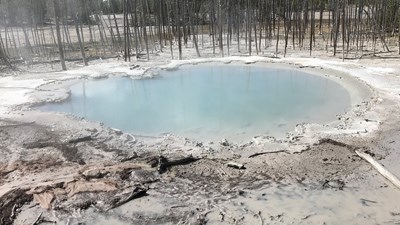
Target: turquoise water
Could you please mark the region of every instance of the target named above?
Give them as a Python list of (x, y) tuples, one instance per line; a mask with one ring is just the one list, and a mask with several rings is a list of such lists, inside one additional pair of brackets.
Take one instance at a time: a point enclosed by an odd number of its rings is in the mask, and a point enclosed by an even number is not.
[(135, 134), (157, 136), (167, 132), (201, 140), (218, 140), (222, 138), (227, 138), (233, 140), (245, 140), (257, 135), (265, 134), (281, 137), (287, 132), (293, 130), (296, 124), (303, 122), (311, 122), (322, 123), (335, 120), (337, 114), (341, 114), (350, 109), (350, 97), (348, 92), (340, 85), (328, 79), (294, 70), (279, 69), (254, 66), (214, 65), (203, 65), (199, 66), (186, 66), (174, 71), (162, 71), (159, 77), (151, 79), (135, 80), (128, 78), (113, 78), (101, 80), (85, 80), (71, 87), (71, 98), (61, 103), (53, 103), (42, 106), (41, 110), (64, 112), (82, 116), (90, 120), (100, 121), (111, 127)]

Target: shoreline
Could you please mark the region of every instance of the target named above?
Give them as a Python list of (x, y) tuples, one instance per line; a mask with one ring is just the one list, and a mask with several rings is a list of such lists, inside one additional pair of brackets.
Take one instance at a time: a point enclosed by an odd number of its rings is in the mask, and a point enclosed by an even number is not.
[[(68, 77), (68, 74), (79, 74), (80, 69), (68, 71), (64, 75), (61, 71), (47, 76), (62, 76), (59, 78), (54, 78), (50, 80), (44, 80), (40, 85), (33, 87), (34, 91), (28, 94), (30, 100), (20, 105), (24, 111), (31, 111), (36, 106), (52, 102), (59, 102), (67, 100), (70, 95), (69, 87), (83, 79), (107, 79), (113, 77), (128, 77), (132, 79), (145, 79), (158, 76), (158, 70), (166, 70), (177, 69), (181, 66), (186, 66), (211, 63), (212, 64), (222, 64), (244, 65), (251, 64), (261, 67), (295, 70), (322, 77), (338, 83), (342, 86), (349, 92), (351, 101), (351, 109), (343, 114), (338, 115), (337, 120), (320, 123), (301, 123), (294, 127), (280, 139), (272, 136), (259, 134), (254, 136), (260, 138), (267, 139), (270, 141), (274, 139), (278, 142), (287, 142), (297, 136), (314, 136), (314, 134), (320, 132), (322, 136), (340, 132), (347, 133), (359, 133), (368, 130), (369, 132), (378, 129), (379, 124), (371, 125), (372, 121), (379, 123), (377, 119), (373, 118), (368, 118), (369, 124), (364, 122), (361, 126), (351, 129), (356, 123), (362, 123), (362, 116), (377, 104), (379, 105), (377, 92), (373, 87), (364, 81), (345, 72), (330, 69), (323, 66), (310, 66), (299, 63), (291, 63), (296, 59), (280, 60), (262, 57), (228, 57), (226, 58), (185, 60), (181, 61), (175, 61), (164, 65), (147, 68), (140, 68), (137, 70), (130, 70), (129, 73), (115, 72), (125, 69), (119, 65), (110, 65), (111, 69), (102, 73), (94, 73), (95, 75), (84, 74)], [(253, 138), (233, 143), (237, 144), (247, 144), (255, 140)], [(319, 140), (305, 140), (306, 144), (311, 145)], [(310, 135), (304, 133), (305, 129), (313, 130)], [(184, 138), (172, 133), (165, 133), (168, 135)], [(72, 115), (74, 117), (80, 118), (81, 117)], [(348, 123), (351, 119), (353, 123)], [(87, 70), (85, 67), (81, 69)], [(151, 74), (147, 73), (151, 70)], [(197, 141), (194, 137), (193, 141)], [(141, 136), (141, 134), (136, 135)]]

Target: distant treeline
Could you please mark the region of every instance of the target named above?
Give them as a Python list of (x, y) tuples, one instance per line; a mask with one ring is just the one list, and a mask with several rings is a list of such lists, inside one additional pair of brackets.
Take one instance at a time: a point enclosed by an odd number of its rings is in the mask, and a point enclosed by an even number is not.
[(361, 57), (366, 51), (389, 51), (395, 47), (399, 46), (400, 40), (399, 28), (400, 24), (400, 0), (0, 0), (0, 59), (7, 64), (21, 60), (27, 63), (72, 60), (80, 58), (86, 63), (89, 57), (112, 56), (122, 52), (125, 60), (130, 60), (130, 56), (143, 57), (150, 61), (151, 52), (169, 50), (173, 59), (175, 44), (178, 49), (177, 59), (183, 57), (182, 46), (187, 46), (190, 42), (200, 58), (202, 49), (212, 47), (213, 54), (228, 55), (234, 50), (243, 54), (260, 54), (264, 49), (273, 45), (275, 54), (286, 55), (288, 47), (312, 51), (317, 43), (331, 49), (335, 56), (339, 51), (344, 59), (350, 51)]

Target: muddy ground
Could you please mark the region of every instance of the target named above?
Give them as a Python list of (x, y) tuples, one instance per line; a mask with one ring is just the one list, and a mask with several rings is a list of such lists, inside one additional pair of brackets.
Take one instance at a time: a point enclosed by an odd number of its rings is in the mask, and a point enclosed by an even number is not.
[[(295, 199), (292, 194), (312, 203), (313, 197), (328, 202), (337, 197), (329, 194), (340, 192), (346, 193), (361, 189), (368, 185), (370, 190), (395, 189), (374, 171), (369, 164), (355, 154), (355, 150), (367, 151), (377, 159), (384, 159), (399, 146), (400, 127), (394, 121), (389, 130), (383, 130), (374, 138), (341, 139), (337, 140), (325, 138), (301, 153), (291, 154), (284, 151), (244, 157), (245, 154), (229, 154), (229, 152), (245, 151), (250, 148), (221, 143), (221, 151), (227, 152), (227, 157), (216, 156), (200, 143), (187, 141), (182, 149), (178, 149), (172, 143), (180, 142), (167, 137), (162, 140), (153, 140), (153, 144), (147, 144), (121, 132), (71, 117), (65, 118), (61, 115), (57, 115), (49, 122), (44, 115), (33, 123), (28, 115), (20, 115), (18, 120), (0, 120), (1, 145), (0, 202), (1, 208), (0, 217), (3, 224), (44, 224), (52, 222), (59, 224), (144, 224), (334, 224), (343, 221), (353, 223), (346, 216), (342, 219), (326, 217), (322, 211), (315, 210), (305, 213), (293, 204), (291, 211), (279, 211), (279, 207), (285, 208), (288, 203), (283, 199)], [(368, 221), (374, 224), (373, 220), (358, 215), (372, 205), (381, 204), (381, 199), (366, 194), (358, 197), (359, 205), (355, 207), (343, 205), (354, 211), (355, 224)], [(379, 209), (387, 213), (386, 221), (399, 221), (400, 205), (388, 212), (386, 207)], [(245, 168), (240, 169), (227, 166), (229, 162), (243, 164)], [(57, 120), (64, 121), (56, 126), (48, 125)], [(308, 191), (312, 193), (310, 199), (302, 193)], [(272, 206), (277, 212), (265, 210)], [(398, 195), (398, 189), (392, 191)], [(276, 193), (281, 191), (286, 194)]]

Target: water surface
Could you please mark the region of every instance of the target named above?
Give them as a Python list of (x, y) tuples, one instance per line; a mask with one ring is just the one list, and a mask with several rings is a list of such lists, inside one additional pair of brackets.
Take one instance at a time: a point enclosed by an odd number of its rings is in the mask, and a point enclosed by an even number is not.
[(239, 141), (248, 139), (256, 135), (266, 134), (281, 137), (287, 132), (294, 129), (295, 125), (302, 122), (324, 123), (335, 120), (337, 114), (341, 114), (350, 109), (350, 95), (341, 85), (326, 78), (309, 74), (296, 70), (269, 68), (251, 65), (242, 66), (226, 65), (222, 66), (208, 65), (200, 66), (186, 66), (174, 71), (162, 71), (159, 77), (153, 79), (133, 80), (129, 78), (113, 78), (101, 80), (85, 80), (71, 87), (71, 98), (61, 103), (54, 103), (43, 106), (42, 110), (64, 112), (82, 116), (90, 120), (101, 121), (112, 127), (136, 134), (157, 136), (167, 132), (202, 140), (218, 140), (222, 138), (227, 138)]

